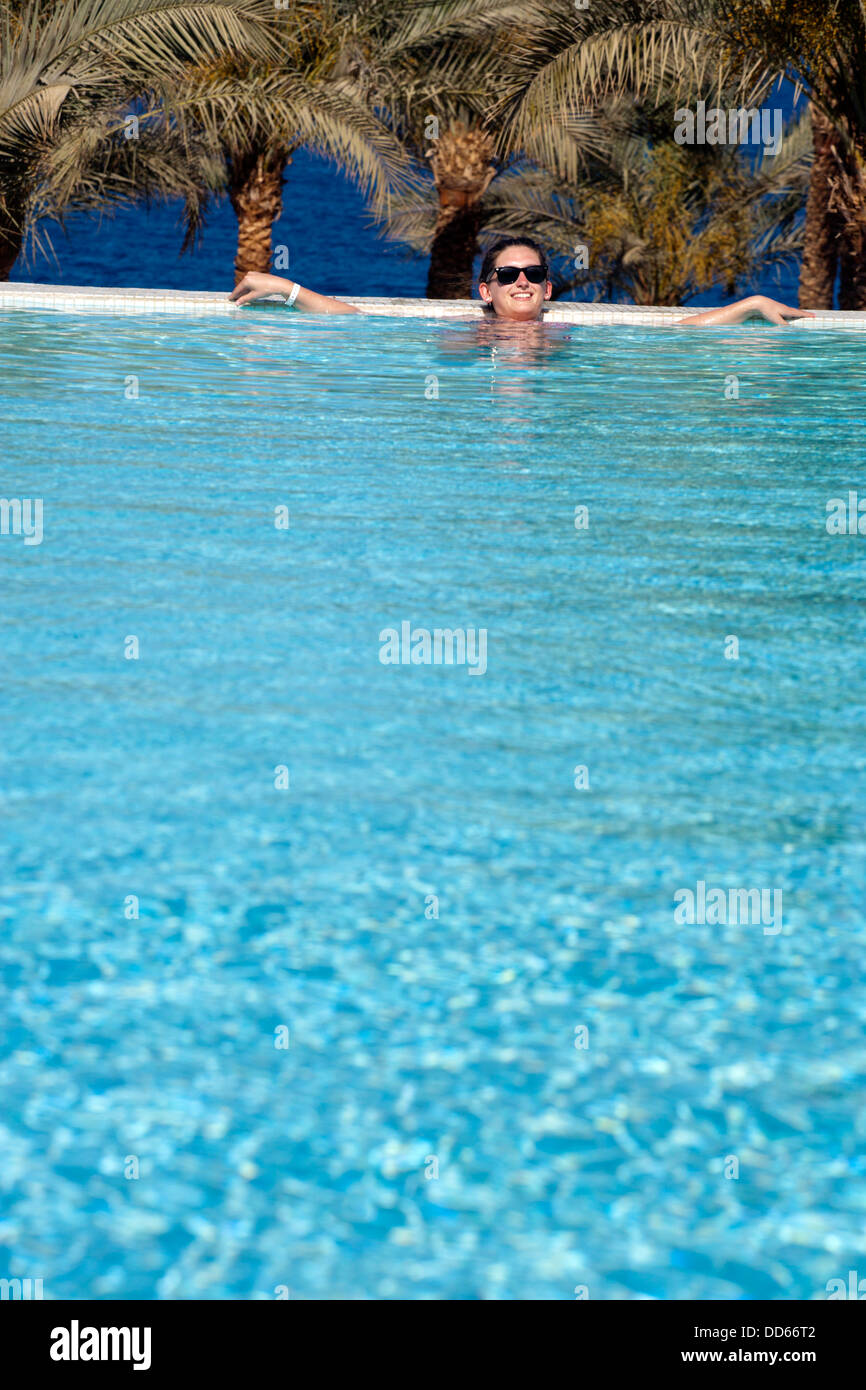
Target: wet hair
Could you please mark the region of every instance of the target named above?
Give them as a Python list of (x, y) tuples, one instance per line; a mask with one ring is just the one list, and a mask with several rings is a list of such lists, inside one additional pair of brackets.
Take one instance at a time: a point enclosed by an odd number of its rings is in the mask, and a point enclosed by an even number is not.
[[(547, 269), (548, 265), (546, 255), (542, 247), (532, 238), (520, 236), (501, 237), (489, 247), (484, 255), (479, 276), (479, 283), (486, 283), (492, 274), (498, 257), (501, 253), (511, 248), (519, 247), (529, 249), (538, 255), (540, 263)], [(484, 304), (487, 309), (492, 310), (492, 305)]]

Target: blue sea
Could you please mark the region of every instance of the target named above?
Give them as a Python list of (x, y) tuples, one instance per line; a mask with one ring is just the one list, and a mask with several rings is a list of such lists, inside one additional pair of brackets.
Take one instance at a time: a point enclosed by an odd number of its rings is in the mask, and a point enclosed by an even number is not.
[[(131, 207), (98, 218), (70, 215), (64, 229), (50, 222), (42, 226), (44, 249), (18, 260), (11, 279), (54, 284), (231, 291), (233, 283), (238, 224), (226, 199), (213, 205), (200, 241), (192, 251), (180, 255), (183, 234), (181, 203), (161, 202), (149, 208)], [(274, 263), (280, 273), (320, 292), (336, 295), (425, 296), (428, 260), (385, 238), (373, 223), (359, 190), (327, 161), (300, 150), (287, 170), (282, 216), (273, 226)], [(798, 267), (768, 269), (755, 284), (741, 286), (742, 293), (765, 293), (796, 306)], [(719, 290), (695, 297), (689, 303), (713, 305), (725, 301)], [(577, 290), (567, 298), (591, 298)]]

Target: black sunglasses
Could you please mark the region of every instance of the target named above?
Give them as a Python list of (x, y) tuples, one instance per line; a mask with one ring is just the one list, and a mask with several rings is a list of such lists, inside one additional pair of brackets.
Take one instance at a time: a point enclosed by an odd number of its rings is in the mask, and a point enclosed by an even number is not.
[(548, 275), (548, 270), (545, 264), (522, 267), (518, 266), (501, 266), (496, 268), (488, 278), (488, 282), (497, 276), (500, 286), (515, 284), (522, 272), (529, 283), (539, 284), (545, 281)]

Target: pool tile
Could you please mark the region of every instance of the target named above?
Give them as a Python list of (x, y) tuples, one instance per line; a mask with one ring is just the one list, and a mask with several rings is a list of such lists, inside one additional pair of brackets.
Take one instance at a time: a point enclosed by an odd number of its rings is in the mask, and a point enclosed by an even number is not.
[[(226, 292), (172, 291), (102, 287), (48, 286), (16, 282), (0, 286), (0, 311), (50, 310), (58, 312), (116, 314), (173, 313), (198, 316), (237, 313), (239, 308), (228, 300)], [(671, 326), (676, 319), (702, 312), (693, 306), (681, 308), (570, 302), (552, 304), (548, 310), (549, 321), (600, 326), (628, 325), (655, 327)], [(429, 301), (421, 298), (347, 297), (346, 301), (364, 313), (374, 315), (437, 318), (482, 317), (484, 312), (478, 300)], [(830, 329), (866, 332), (866, 312), (844, 311), (822, 311), (812, 320), (795, 320), (791, 326), (803, 330)]]

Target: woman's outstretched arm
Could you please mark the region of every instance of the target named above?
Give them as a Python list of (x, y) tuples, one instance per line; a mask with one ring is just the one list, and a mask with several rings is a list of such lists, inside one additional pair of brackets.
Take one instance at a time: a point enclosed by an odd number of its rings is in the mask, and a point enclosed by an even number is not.
[(816, 316), (811, 312), (792, 308), (765, 296), (755, 295), (726, 306), (711, 310), (676, 321), (675, 326), (725, 326), (738, 324), (749, 318), (758, 317), (777, 325), (784, 325), (788, 319), (809, 318)]
[(332, 314), (360, 313), (358, 309), (347, 303), (296, 285), (293, 281), (261, 272), (248, 272), (231, 293), (228, 298), (242, 306), (271, 295), (279, 294), (289, 298), (296, 289), (293, 301), (299, 308), (309, 312)]

